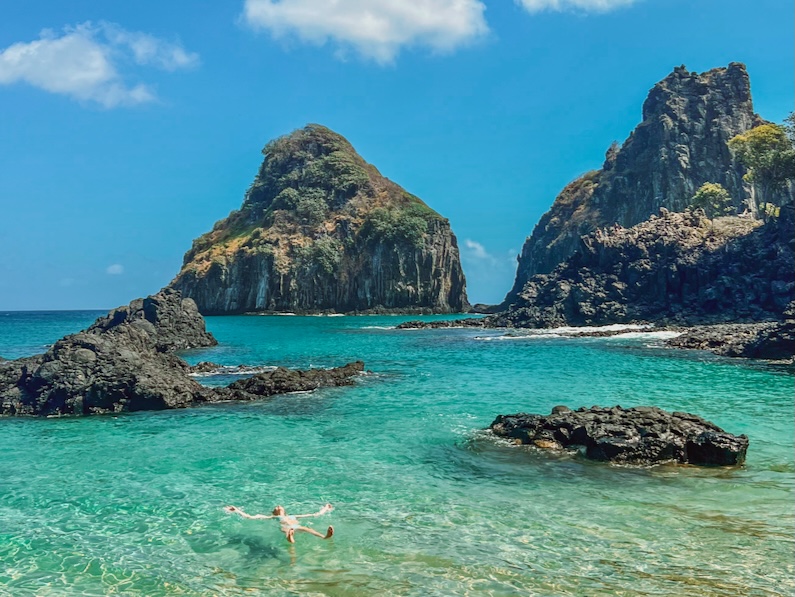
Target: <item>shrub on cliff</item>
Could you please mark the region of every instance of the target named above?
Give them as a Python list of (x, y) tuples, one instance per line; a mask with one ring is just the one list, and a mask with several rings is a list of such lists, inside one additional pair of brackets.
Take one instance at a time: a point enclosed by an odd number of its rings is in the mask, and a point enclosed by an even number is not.
[(387, 241), (404, 241), (418, 248), (422, 246), (428, 225), (427, 219), (420, 206), (410, 205), (401, 209), (393, 208), (377, 208), (372, 210), (365, 221), (361, 229), (362, 237), (368, 240), (377, 239)]
[(696, 192), (692, 198), (690, 207), (695, 209), (699, 208), (703, 209), (707, 217), (711, 219), (719, 216), (730, 215), (735, 211), (730, 194), (722, 185), (715, 183), (704, 183)]
[(327, 274), (331, 274), (336, 271), (342, 259), (343, 249), (339, 241), (327, 236), (318, 239), (313, 243), (297, 250), (297, 256), (301, 267), (309, 269), (316, 267), (321, 271)]
[(767, 202), (773, 202), (776, 192), (786, 187), (787, 183), (795, 178), (795, 148), (786, 128), (775, 124), (769, 123), (754, 128), (742, 134), (736, 136), (729, 141), (729, 146), (735, 153), (737, 157), (749, 170), (745, 177), (749, 181), (759, 186), (762, 201)]

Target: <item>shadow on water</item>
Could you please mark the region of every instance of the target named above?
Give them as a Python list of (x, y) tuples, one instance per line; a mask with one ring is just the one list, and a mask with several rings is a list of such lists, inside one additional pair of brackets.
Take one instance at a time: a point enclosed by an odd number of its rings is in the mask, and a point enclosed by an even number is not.
[(248, 534), (238, 533), (227, 536), (225, 543), (219, 542), (217, 537), (208, 539), (191, 536), (187, 540), (191, 548), (195, 553), (204, 554), (211, 554), (226, 549), (231, 549), (237, 552), (249, 565), (263, 563), (267, 561), (275, 560), (286, 565), (290, 563), (290, 556), (284, 548), (262, 537)]

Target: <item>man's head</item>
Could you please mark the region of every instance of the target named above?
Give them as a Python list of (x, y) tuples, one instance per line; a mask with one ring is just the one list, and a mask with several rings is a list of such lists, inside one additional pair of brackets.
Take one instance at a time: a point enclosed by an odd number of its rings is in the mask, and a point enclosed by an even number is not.
[(272, 512), (273, 516), (281, 516), (285, 515), (285, 509), (280, 505), (276, 505)]

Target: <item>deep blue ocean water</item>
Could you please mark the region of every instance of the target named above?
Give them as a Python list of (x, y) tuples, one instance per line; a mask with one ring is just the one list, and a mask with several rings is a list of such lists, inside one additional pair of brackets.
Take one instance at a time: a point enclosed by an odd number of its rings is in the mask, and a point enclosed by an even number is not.
[[(189, 361), (324, 368), (363, 358), (369, 371), (353, 386), (285, 396), (249, 404), (223, 404), (184, 410), (80, 418), (0, 420), (0, 595), (514, 595), (794, 595), (795, 591), (795, 393), (791, 369), (662, 348), (659, 335), (637, 332), (611, 338), (517, 337), (480, 330), (397, 331), (392, 326), (411, 317), (327, 317), (250, 316), (206, 318), (221, 346), (184, 355)], [(751, 441), (746, 467), (735, 469), (666, 466), (647, 469), (611, 466), (501, 443), (482, 431), (498, 414), (521, 411), (547, 413), (556, 405), (650, 405), (696, 413), (735, 433), (746, 433)], [(0, 313), (0, 357), (13, 358), (40, 352), (59, 337), (89, 325), (100, 312), (53, 312), (45, 313)], [(316, 511), (325, 501), (335, 504), (335, 512), (312, 521), (317, 530), (333, 523), (337, 535), (327, 542), (305, 535), (289, 547), (274, 521), (249, 521), (223, 513), (222, 506), (233, 503), (255, 514), (282, 503), (292, 513)], [(205, 383), (229, 382), (228, 378), (202, 378)]]

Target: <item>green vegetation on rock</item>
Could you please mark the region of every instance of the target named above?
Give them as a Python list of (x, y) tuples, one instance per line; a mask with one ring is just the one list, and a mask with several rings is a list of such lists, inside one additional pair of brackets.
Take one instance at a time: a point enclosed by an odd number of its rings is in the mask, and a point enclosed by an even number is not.
[(729, 142), (729, 146), (735, 153), (737, 157), (749, 170), (744, 179), (759, 186), (762, 203), (774, 203), (777, 192), (785, 188), (795, 177), (795, 148), (791, 134), (785, 126), (767, 123), (732, 138)]
[(310, 311), (324, 310), (349, 311), (404, 308), (446, 312), (468, 309), (456, 242), (447, 221), (416, 197), (381, 175), (375, 167), (367, 163), (343, 137), (323, 126), (312, 124), (268, 143), (263, 150), (264, 159), (240, 209), (231, 214), (194, 242), (173, 285), (196, 300), (204, 314), (265, 310)]
[(730, 215), (735, 211), (730, 194), (723, 186), (717, 183), (704, 183), (696, 192), (692, 199), (690, 207), (703, 209), (707, 217), (711, 219), (720, 216)]
[(418, 248), (422, 247), (425, 235), (428, 228), (428, 210), (416, 205), (410, 204), (404, 207), (387, 207), (377, 208), (371, 211), (365, 220), (360, 233), (364, 238), (370, 241), (391, 242), (400, 242), (404, 241)]

